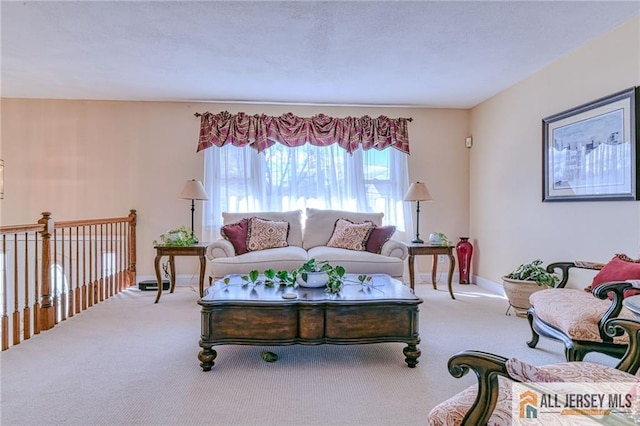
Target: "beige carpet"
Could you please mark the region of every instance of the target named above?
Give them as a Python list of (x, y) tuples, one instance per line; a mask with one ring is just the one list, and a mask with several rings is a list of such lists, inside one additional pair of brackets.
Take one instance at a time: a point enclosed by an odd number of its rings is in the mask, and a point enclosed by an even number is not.
[[(455, 285), (457, 301), (451, 299), (442, 283), (437, 291), (424, 283), (417, 286), (416, 293), (425, 300), (420, 309), (421, 358), (415, 370), (406, 366), (400, 343), (351, 346), (295, 346), (279, 347), (217, 346), (218, 355), (213, 371), (203, 372), (196, 357), (199, 350), (200, 317), (196, 290), (189, 286), (178, 286), (174, 294), (164, 293), (159, 305), (154, 304), (155, 292), (131, 289), (1, 354), (1, 425), (106, 425), (129, 424), (160, 425), (405, 425), (424, 424), (428, 412), (436, 404), (476, 381), (472, 376), (456, 379), (447, 374), (446, 363), (451, 355), (463, 349), (476, 349), (519, 358), (538, 365), (564, 360), (562, 344), (542, 339), (538, 349), (529, 349), (524, 342), (530, 337), (527, 320), (505, 315), (507, 301), (472, 285)], [(268, 349), (280, 355), (276, 363), (265, 363), (260, 356), (260, 350)], [(614, 365), (614, 360), (599, 354), (586, 358)]]

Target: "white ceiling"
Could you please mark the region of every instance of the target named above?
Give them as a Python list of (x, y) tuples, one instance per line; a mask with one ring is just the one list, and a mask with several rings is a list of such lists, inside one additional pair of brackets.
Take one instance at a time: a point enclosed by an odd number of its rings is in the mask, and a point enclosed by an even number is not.
[(640, 13), (640, 1), (497, 1), (290, 1), (17, 1), (2, 1), (1, 6), (1, 96), (15, 98), (42, 98), (173, 101), (212, 101), (320, 104), (421, 106), (470, 108), (541, 69)]

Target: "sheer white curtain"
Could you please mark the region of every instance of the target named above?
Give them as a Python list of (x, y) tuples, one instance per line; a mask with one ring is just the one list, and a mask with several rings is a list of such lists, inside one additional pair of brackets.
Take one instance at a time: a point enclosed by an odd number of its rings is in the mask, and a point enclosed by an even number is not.
[(308, 144), (293, 149), (277, 143), (262, 153), (248, 147), (238, 148), (229, 144), (221, 148), (212, 147), (205, 150), (205, 188), (210, 198), (204, 205), (202, 241), (213, 241), (219, 238), (219, 230), (222, 224), (222, 212), (263, 211), (284, 211), (300, 209), (304, 212), (306, 207), (355, 211), (384, 212), (384, 224), (394, 224), (400, 233), (408, 232), (407, 226), (411, 226), (411, 205), (402, 200), (408, 187), (408, 155), (391, 148), (380, 151), (359, 149), (350, 155), (336, 144), (329, 146), (319, 147)]

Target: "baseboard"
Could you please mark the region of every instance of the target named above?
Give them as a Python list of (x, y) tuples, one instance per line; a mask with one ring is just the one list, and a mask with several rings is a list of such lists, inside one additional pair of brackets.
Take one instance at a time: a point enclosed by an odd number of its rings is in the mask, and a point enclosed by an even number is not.
[(473, 281), (480, 287), (486, 290), (497, 294), (501, 296), (506, 297), (504, 293), (503, 286), (500, 284), (484, 278), (480, 277), (474, 276)]

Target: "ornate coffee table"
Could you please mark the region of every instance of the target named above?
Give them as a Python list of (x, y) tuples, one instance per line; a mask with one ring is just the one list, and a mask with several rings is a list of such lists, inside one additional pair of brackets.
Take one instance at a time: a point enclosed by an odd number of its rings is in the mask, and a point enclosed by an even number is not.
[(217, 352), (211, 347), (224, 344), (273, 346), (300, 344), (304, 345), (335, 344), (341, 345), (392, 342), (408, 343), (403, 351), (407, 365), (412, 368), (416, 366), (421, 352), (417, 346), (420, 341), (418, 330), (418, 305), (424, 301), (415, 296), (411, 290), (401, 282), (386, 275), (374, 275), (370, 284), (360, 285), (354, 276), (348, 276), (349, 280), (338, 294), (325, 293), (323, 288), (266, 287), (262, 284), (257, 285), (249, 284), (243, 286), (241, 276), (231, 276), (228, 286), (220, 280), (206, 290), (204, 297), (197, 302), (201, 305), (201, 338), (199, 344), (202, 349), (198, 355), (202, 369), (207, 372), (213, 367)]

